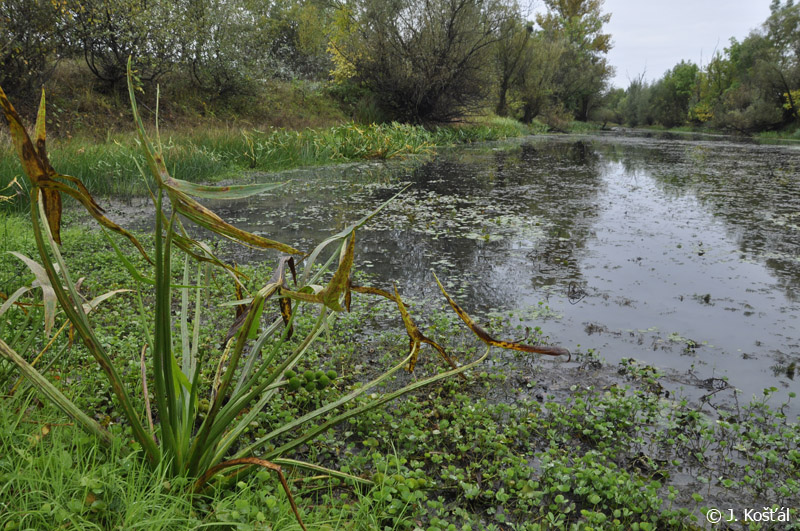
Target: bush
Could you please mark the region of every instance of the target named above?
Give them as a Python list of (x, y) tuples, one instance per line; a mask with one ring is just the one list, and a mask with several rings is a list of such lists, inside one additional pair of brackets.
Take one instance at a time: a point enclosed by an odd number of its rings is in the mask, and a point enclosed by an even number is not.
[(477, 108), (486, 95), (487, 85), (485, 78), (490, 58), (490, 46), (496, 39), (495, 32), (506, 14), (487, 0), (437, 0), (423, 4), (410, 0), (388, 3), (376, 0), (358, 0), (356, 9), (342, 8), (332, 40), (332, 47), (339, 80), (351, 78), (362, 83), (376, 96), (379, 106), (391, 119), (411, 123), (450, 122)]
[(61, 24), (61, 16), (59, 11), (50, 0), (4, 0), (0, 5), (0, 79), (0, 84), (11, 94), (21, 97), (36, 93), (36, 89), (47, 80), (55, 64), (54, 54), (57, 46), (56, 35)]

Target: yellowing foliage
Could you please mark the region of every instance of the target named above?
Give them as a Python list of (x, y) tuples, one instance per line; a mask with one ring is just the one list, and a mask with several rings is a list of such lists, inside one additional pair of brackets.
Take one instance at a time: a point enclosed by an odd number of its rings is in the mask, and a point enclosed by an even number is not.
[(796, 118), (798, 117), (797, 107), (797, 103), (800, 99), (800, 89), (795, 89), (787, 93), (783, 93), (783, 97), (785, 102), (783, 105), (783, 108), (791, 111), (792, 115)]

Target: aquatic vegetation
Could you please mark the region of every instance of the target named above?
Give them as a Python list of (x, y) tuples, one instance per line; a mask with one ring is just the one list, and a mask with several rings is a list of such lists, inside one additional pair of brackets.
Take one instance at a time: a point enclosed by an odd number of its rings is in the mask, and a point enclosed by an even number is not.
[[(361, 291), (351, 284), (357, 230), (381, 211), (380, 207), (321, 243), (308, 255), (289, 245), (235, 227), (195, 199), (237, 199), (276, 188), (276, 183), (223, 186), (200, 185), (173, 177), (167, 169), (159, 137), (149, 138), (137, 109), (135, 79), (129, 67), (128, 80), (131, 104), (145, 163), (139, 170), (153, 185), (151, 195), (155, 208), (154, 249), (148, 252), (138, 238), (109, 219), (80, 179), (59, 173), (51, 166), (46, 149), (44, 92), (32, 141), (12, 105), (0, 90), (0, 98), (17, 152), (30, 185), (30, 213), (42, 270), (36, 269), (43, 288), (48, 284), (46, 329), (52, 328), (52, 309), (56, 300), (111, 385), (121, 413), (151, 466), (164, 468), (169, 477), (190, 478), (189, 491), (205, 490), (220, 472), (233, 468), (221, 482), (237, 480), (254, 465), (276, 472), (300, 525), (304, 527), (280, 465), (304, 468), (356, 483), (370, 483), (364, 478), (289, 458), (290, 453), (338, 424), (375, 409), (399, 397), (471, 369), (487, 358), (492, 346), (553, 355), (569, 354), (565, 349), (497, 341), (476, 325), (439, 284), (443, 295), (471, 330), (489, 345), (483, 356), (458, 366), (438, 344), (425, 337), (410, 317), (396, 288), (390, 298), (396, 303), (411, 341), (409, 351), (403, 359), (353, 391), (286, 422), (245, 445), (240, 439), (260, 412), (285, 388), (295, 392), (301, 382), (294, 370), (324, 330), (329, 329), (338, 313), (349, 309), (351, 293)], [(82, 297), (61, 251), (62, 193), (76, 199), (105, 230), (109, 242), (136, 283), (136, 299), (141, 321), (141, 370), (145, 420), (109, 348), (99, 338), (97, 327), (89, 321)], [(203, 366), (210, 361), (200, 341), (200, 327), (206, 305), (202, 295), (208, 287), (211, 266), (231, 274), (237, 283), (236, 318), (224, 339), (224, 350), (209, 383)], [(189, 236), (182, 218), (238, 244), (283, 253), (269, 281), (245, 297), (240, 271), (217, 258), (208, 245)], [(8, 344), (0, 339), (0, 353), (19, 368), (33, 386), (89, 432), (110, 445), (115, 436), (65, 396)], [(413, 371), (422, 342), (433, 345), (451, 369), (418, 380), (391, 392), (370, 395), (367, 401), (351, 408), (346, 407), (405, 367)], [(337, 134), (353, 138), (344, 145), (374, 150), (357, 156), (394, 156), (385, 146), (363, 143), (363, 131), (349, 129)], [(307, 393), (326, 388), (337, 374), (309, 369), (303, 373)], [(131, 261), (109, 231), (126, 240), (146, 263), (145, 273)], [(262, 327), (262, 316), (268, 301), (277, 299), (280, 317)], [(293, 338), (298, 314), (313, 314), (311, 327), (303, 332), (302, 339)], [(173, 271), (173, 261), (183, 259), (183, 275), (177, 279)], [(149, 396), (152, 385), (156, 408), (153, 414)], [(303, 261), (303, 272), (298, 276), (296, 258)], [(145, 309), (145, 300), (152, 300), (152, 309)], [(148, 376), (148, 358), (153, 368)], [(180, 310), (172, 317), (175, 304)]]
[[(422, 127), (396, 123), (380, 124), (360, 124), (349, 122), (329, 128), (294, 130), (281, 128), (257, 129), (235, 132), (225, 129), (166, 133), (160, 148), (168, 166), (173, 173), (193, 182), (217, 181), (249, 171), (271, 172), (300, 167), (365, 160), (383, 160), (430, 155), (439, 147), (462, 143), (477, 142), (523, 136), (529, 131), (515, 120), (496, 119), (453, 127), (445, 127), (429, 130)], [(147, 193), (137, 165), (144, 162), (135, 136), (120, 134), (99, 143), (82, 139), (60, 140), (49, 155), (51, 164), (63, 172), (79, 178), (93, 194), (140, 195)], [(20, 210), (25, 208), (29, 184), (22, 177), (21, 167), (11, 148), (0, 145), (0, 204), (9, 202)], [(152, 187), (152, 177), (147, 180)]]

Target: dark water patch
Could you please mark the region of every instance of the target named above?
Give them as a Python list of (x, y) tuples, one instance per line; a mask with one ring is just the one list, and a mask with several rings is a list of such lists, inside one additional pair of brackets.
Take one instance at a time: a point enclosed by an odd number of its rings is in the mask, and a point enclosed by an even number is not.
[[(510, 330), (538, 327), (554, 341), (576, 351), (591, 351), (614, 363), (629, 357), (684, 375), (687, 387), (708, 379), (725, 378), (748, 398), (771, 386), (779, 387), (778, 400), (799, 387), (793, 372), (800, 355), (800, 149), (761, 145), (720, 138), (597, 135), (591, 136), (533, 137), (520, 142), (451, 149), (434, 158), (402, 163), (374, 163), (295, 171), (258, 178), (291, 181), (278, 191), (234, 203), (211, 205), (226, 219), (244, 228), (306, 249), (383, 202), (408, 184), (412, 186), (358, 235), (357, 265), (385, 288), (396, 282), (404, 297), (442, 303), (429, 270), (434, 269), (454, 296), (482, 321), (503, 318)], [(273, 259), (267, 255), (236, 255), (237, 260)]]

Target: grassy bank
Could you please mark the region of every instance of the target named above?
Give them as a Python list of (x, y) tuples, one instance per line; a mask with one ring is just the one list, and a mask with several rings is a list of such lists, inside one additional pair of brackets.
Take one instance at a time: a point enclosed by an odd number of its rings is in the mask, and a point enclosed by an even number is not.
[(781, 143), (793, 144), (800, 141), (800, 128), (793, 127), (778, 131), (766, 131), (756, 132), (748, 134), (727, 129), (715, 129), (710, 127), (697, 125), (688, 125), (672, 127), (666, 127), (659, 125), (652, 125), (648, 126), (637, 126), (634, 130), (668, 133), (678, 135), (723, 135), (744, 138), (752, 138), (761, 143), (770, 144), (783, 144)]
[[(369, 105), (351, 94), (338, 94), (334, 87), (322, 82), (274, 80), (253, 86), (251, 90), (222, 97), (212, 97), (199, 91), (179, 77), (168, 75), (162, 80), (159, 102), (153, 86), (140, 95), (143, 118), (148, 125), (156, 123), (156, 108), (167, 168), (182, 179), (197, 182), (212, 182), (239, 176), (249, 171), (271, 172), (300, 167), (370, 159), (381, 159), (431, 153), (436, 147), (514, 137), (543, 130), (540, 123), (527, 128), (514, 120), (488, 116), (473, 117), (453, 126), (424, 128), (395, 123), (373, 124)], [(126, 195), (142, 194), (145, 190), (136, 162), (142, 162), (127, 92), (116, 90), (101, 90), (81, 61), (63, 61), (46, 84), (48, 149), (53, 166), (61, 173), (79, 177), (92, 193)], [(13, 152), (7, 128), (0, 129), (0, 191), (15, 178), (24, 184), (19, 163)], [(26, 98), (12, 98), (12, 102), (30, 127), (36, 118), (39, 94), (31, 94)], [(15, 201), (17, 207), (22, 207), (25, 201)]]
[(780, 131), (769, 131), (756, 134), (755, 137), (759, 142), (766, 143), (771, 143), (780, 144), (778, 143), (795, 144), (800, 142), (800, 128), (794, 129)]
[[(712, 393), (700, 404), (666, 391), (672, 383), (655, 369), (628, 359), (615, 368), (605, 365), (595, 352), (577, 352), (572, 364), (497, 351), (484, 367), (468, 374), (468, 380), (450, 379), (353, 419), (297, 449), (295, 457), (374, 480), (374, 486), (357, 486), (291, 469), (289, 479), (309, 529), (415, 529), (438, 530), (485, 529), (695, 529), (705, 526), (707, 510), (731, 508), (741, 520), (746, 509), (791, 507), (791, 524), (773, 529), (798, 529), (795, 501), (800, 493), (800, 426), (770, 399), (771, 390), (749, 404), (723, 400), (724, 393)], [(103, 529), (118, 528), (175, 529), (223, 525), (238, 529), (299, 529), (277, 479), (266, 471), (189, 500), (181, 490), (185, 485), (145, 466), (139, 448), (123, 435), (112, 447), (102, 447), (25, 386), (8, 396), (19, 375), (9, 363), (0, 360), (0, 431), (0, 529)], [(393, 304), (356, 296), (352, 307), (316, 345), (297, 370), (336, 370), (339, 378), (328, 388), (286, 390), (256, 417), (241, 445), (355, 389), (374, 376), (375, 366), (402, 358), (409, 347), (404, 331), (396, 326)], [(55, 385), (117, 435), (128, 433), (108, 385), (84, 348), (63, 334), (38, 362)], [(78, 226), (65, 230), (63, 248), (72, 270), (86, 277), (81, 289), (88, 298), (130, 285), (127, 272), (100, 233)], [(119, 294), (100, 305), (91, 317), (131, 388), (140, 387), (137, 311), (131, 294)], [(479, 345), (458, 332), (462, 324), (437, 301), (407, 301), (412, 314), (427, 314), (424, 332), (462, 360), (473, 359)], [(31, 358), (48, 344), (34, 323), (39, 307), (25, 306), (33, 320), (19, 307), (4, 316), (0, 336), (32, 337), (28, 351)], [(211, 360), (221, 356), (220, 342), (235, 313), (228, 307), (213, 307), (199, 335)], [(8, 293), (34, 280), (26, 266), (6, 253), (0, 259), (0, 290)], [(414, 375), (398, 374), (377, 393), (444, 370), (433, 349), (424, 349)], [(4, 245), (34, 257), (34, 246), (17, 216), (0, 221), (0, 229), (11, 236)], [(234, 290), (227, 275), (216, 276), (207, 300), (228, 300)], [(266, 266), (244, 266), (251, 290), (272, 273)], [(511, 318), (489, 321), (488, 329), (498, 335), (514, 335)], [(310, 319), (295, 323), (300, 336), (311, 324)], [(144, 410), (143, 393), (135, 397), (137, 409)]]
[[(248, 171), (271, 172), (300, 167), (372, 159), (382, 159), (432, 153), (436, 147), (522, 136), (530, 130), (512, 119), (486, 118), (471, 123), (430, 129), (396, 123), (361, 125), (351, 122), (332, 127), (300, 130), (273, 129), (265, 131), (234, 129), (199, 129), (160, 132), (167, 166), (174, 175), (193, 182), (212, 182), (242, 175)], [(52, 165), (60, 172), (80, 178), (91, 192), (100, 194), (131, 195), (144, 193), (143, 180), (136, 165), (142, 162), (135, 136), (133, 132), (110, 135), (104, 141), (88, 138), (56, 139), (49, 148)], [(6, 136), (0, 148), (0, 190), (16, 177), (18, 182), (24, 183), (20, 164), (13, 151), (9, 140)]]

